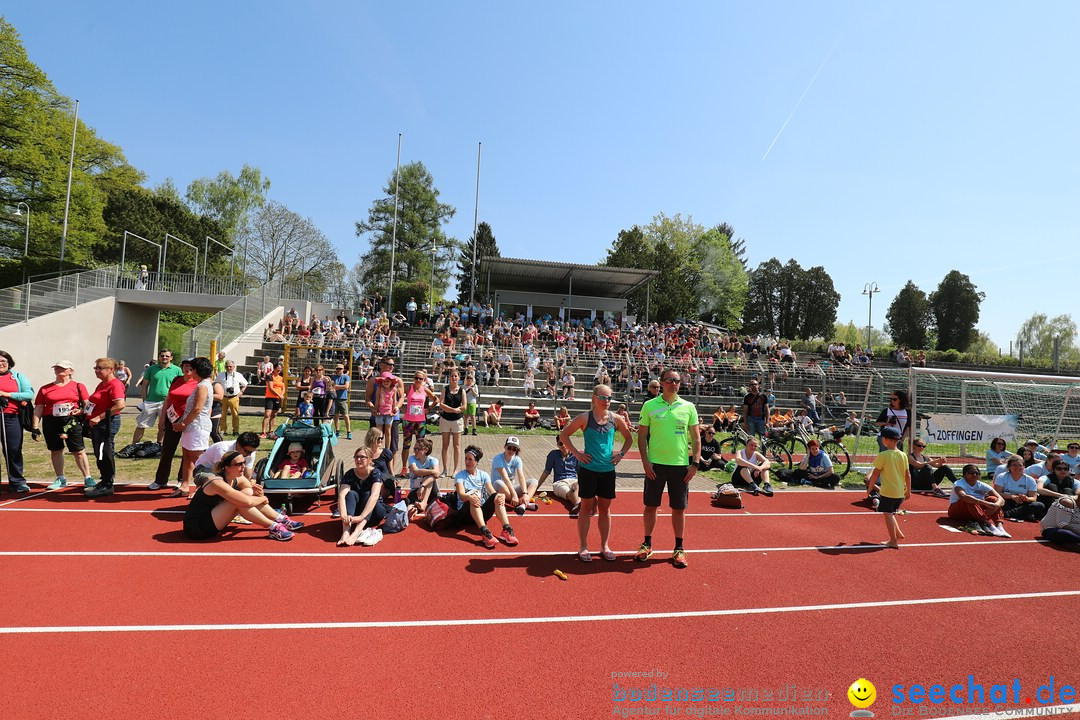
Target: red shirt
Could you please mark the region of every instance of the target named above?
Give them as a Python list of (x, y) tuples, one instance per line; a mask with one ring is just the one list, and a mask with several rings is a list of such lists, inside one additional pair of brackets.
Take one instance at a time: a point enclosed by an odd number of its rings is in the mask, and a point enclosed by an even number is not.
[(167, 422), (171, 424), (180, 421), (185, 415), (187, 399), (195, 392), (198, 385), (198, 378), (187, 380), (182, 376), (178, 376), (172, 382), (163, 407)]
[(109, 380), (101, 382), (90, 396), (86, 406), (86, 418), (91, 419), (102, 416), (111, 409), (116, 399), (126, 397), (126, 389), (123, 383), (115, 377)]
[[(18, 383), (11, 371), (0, 375), (0, 391), (5, 391), (11, 393), (17, 393), (19, 390)], [(3, 411), (3, 413), (13, 415), (17, 413), (19, 402), (11, 399)]]
[(34, 404), (43, 406), (43, 417), (68, 417), (73, 409), (82, 401), (88, 399), (89, 394), (85, 386), (75, 381), (70, 381), (62, 386), (54, 382), (46, 384), (39, 389)]

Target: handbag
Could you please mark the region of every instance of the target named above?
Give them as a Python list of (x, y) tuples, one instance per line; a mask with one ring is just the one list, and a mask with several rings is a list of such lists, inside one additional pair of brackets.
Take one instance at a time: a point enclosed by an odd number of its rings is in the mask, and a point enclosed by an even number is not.
[(712, 500), (712, 506), (717, 507), (731, 509), (741, 509), (743, 505), (741, 498), (741, 491), (729, 483), (717, 485), (717, 490), (710, 496)]
[(426, 510), (425, 516), (429, 527), (433, 530), (437, 529), (442, 526), (449, 514), (449, 506), (440, 497), (436, 497), (429, 504)]

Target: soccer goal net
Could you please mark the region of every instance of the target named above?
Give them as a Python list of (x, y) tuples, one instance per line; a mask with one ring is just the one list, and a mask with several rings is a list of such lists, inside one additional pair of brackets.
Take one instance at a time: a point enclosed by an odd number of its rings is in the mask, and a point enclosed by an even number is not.
[[(878, 369), (869, 377), (863, 402), (864, 423), (874, 423), (881, 408), (887, 407), (892, 392), (899, 389), (908, 392), (915, 436), (928, 440), (930, 454), (955, 456), (981, 460), (995, 437), (1003, 437), (1011, 449), (1031, 438), (1049, 447), (1064, 447), (1065, 441), (1080, 439), (1080, 378), (1013, 373), (929, 368)], [(868, 436), (860, 441), (863, 454), (876, 452), (876, 442)]]

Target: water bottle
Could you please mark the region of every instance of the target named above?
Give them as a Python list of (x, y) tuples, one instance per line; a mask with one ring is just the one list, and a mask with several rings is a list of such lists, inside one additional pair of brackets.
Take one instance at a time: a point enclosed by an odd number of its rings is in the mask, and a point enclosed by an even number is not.
[(394, 503), (396, 504), (402, 500), (402, 489), (395, 484), (394, 495)]

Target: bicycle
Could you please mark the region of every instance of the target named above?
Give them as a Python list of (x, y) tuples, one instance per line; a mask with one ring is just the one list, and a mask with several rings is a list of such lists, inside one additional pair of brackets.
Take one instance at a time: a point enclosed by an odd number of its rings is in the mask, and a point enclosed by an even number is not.
[[(760, 449), (763, 455), (774, 465), (788, 469), (792, 469), (792, 456), (786, 447), (781, 443), (773, 439), (765, 438), (760, 443)], [(733, 459), (738, 451), (744, 448), (750, 437), (741, 425), (736, 424), (732, 434), (720, 442), (719, 452), (725, 463)]]
[(778, 443), (786, 449), (794, 459), (801, 446), (801, 456), (805, 457), (808, 452), (808, 444), (811, 439), (818, 439), (821, 449), (829, 458), (835, 474), (843, 479), (851, 468), (850, 454), (842, 444), (834, 439), (824, 439), (820, 437), (821, 429), (817, 428), (817, 433), (811, 434), (800, 423), (795, 423), (793, 428), (777, 435), (770, 436), (773, 442)]

